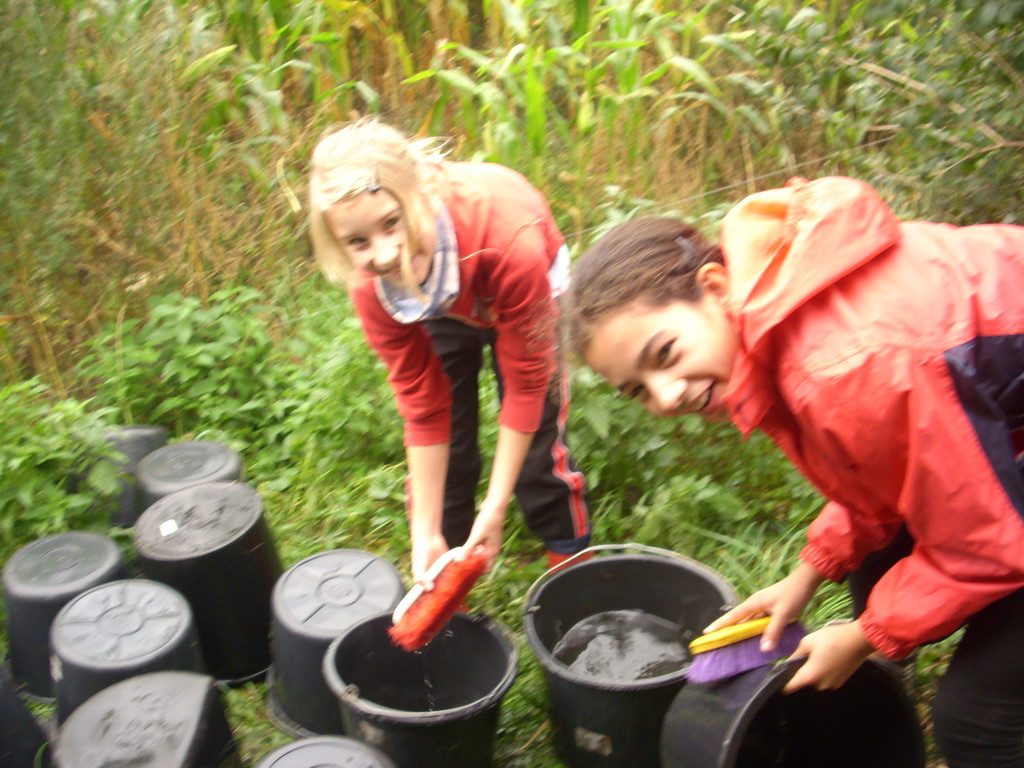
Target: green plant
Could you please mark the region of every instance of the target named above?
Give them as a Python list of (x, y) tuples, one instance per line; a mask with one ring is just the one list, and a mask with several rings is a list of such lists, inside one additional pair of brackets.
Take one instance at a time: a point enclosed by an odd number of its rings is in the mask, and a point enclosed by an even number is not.
[(14, 548), (30, 540), (74, 528), (106, 528), (112, 500), (120, 490), (117, 461), (122, 458), (106, 435), (113, 422), (113, 410), (100, 408), (93, 403), (54, 397), (47, 387), (36, 379), (17, 384), (0, 388), (0, 410), (3, 414), (4, 441), (0, 448), (0, 550), (6, 558)]
[(241, 287), (214, 292), (207, 305), (198, 298), (175, 293), (151, 298), (145, 318), (123, 320), (101, 330), (90, 344), (90, 352), (79, 367), (79, 375), (95, 382), (96, 400), (118, 410), (125, 423), (164, 424), (175, 434), (220, 427), (247, 436), (259, 426), (280, 418), (295, 402), (285, 397), (293, 368), (288, 359), (275, 354), (274, 313), (254, 289)]
[(842, 18), (833, 6), (821, 11), (810, 5), (796, 12), (769, 1), (746, 4), (740, 22), (769, 29), (770, 33), (757, 38), (756, 55), (777, 71), (776, 78), (786, 89), (774, 92), (776, 122), (771, 133), (799, 131), (813, 112), (822, 111), (828, 146), (843, 149), (842, 160), (849, 173), (874, 181), (907, 217), (928, 217), (938, 212), (944, 222), (1020, 221), (1018, 207), (1009, 201), (1017, 199), (1023, 176), (1020, 161), (1024, 143), (1013, 95), (1024, 91), (1024, 80), (1012, 63), (1021, 55), (1020, 37), (1009, 32), (1023, 12), (1020, 3), (941, 3), (904, 8), (902, 3), (858, 3)]

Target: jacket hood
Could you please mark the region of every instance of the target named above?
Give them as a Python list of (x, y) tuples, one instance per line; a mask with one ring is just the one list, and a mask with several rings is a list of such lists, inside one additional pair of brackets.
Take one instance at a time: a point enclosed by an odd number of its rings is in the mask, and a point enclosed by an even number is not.
[(732, 303), (747, 353), (756, 355), (765, 336), (796, 309), (897, 242), (899, 238), (899, 219), (869, 184), (847, 177), (827, 177), (816, 180), (793, 179), (783, 188), (764, 191), (745, 198), (727, 214), (722, 223), (720, 241), (730, 276)]

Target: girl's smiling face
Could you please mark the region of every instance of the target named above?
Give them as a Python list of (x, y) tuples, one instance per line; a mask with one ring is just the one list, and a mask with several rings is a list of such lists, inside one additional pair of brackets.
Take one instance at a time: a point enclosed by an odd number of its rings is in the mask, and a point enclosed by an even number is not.
[(728, 284), (725, 268), (720, 264), (706, 264), (697, 278), (705, 291), (698, 302), (676, 301), (654, 308), (639, 298), (611, 313), (596, 324), (584, 354), (585, 362), (625, 396), (636, 400), (655, 416), (674, 416), (695, 413), (714, 419), (725, 415), (723, 396), (729, 380), (739, 343), (738, 333), (728, 311)]
[[(365, 192), (333, 204), (324, 212), (324, 220), (328, 229), (349, 258), (353, 266), (396, 284), (404, 284), (402, 269), (402, 258), (409, 245), (406, 214), (401, 205), (389, 191), (381, 189), (371, 192)], [(414, 283), (420, 284), (426, 280), (430, 271), (432, 254), (417, 252), (408, 255)], [(434, 243), (433, 232), (424, 232), (429, 242)]]

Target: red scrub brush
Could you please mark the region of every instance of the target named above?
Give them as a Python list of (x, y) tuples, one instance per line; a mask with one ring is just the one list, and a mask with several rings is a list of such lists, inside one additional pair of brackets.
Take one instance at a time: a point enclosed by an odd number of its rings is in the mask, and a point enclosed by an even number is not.
[(487, 569), (488, 559), (482, 551), (471, 552), (462, 559), (455, 559), (461, 550), (456, 547), (438, 558), (425, 575), (425, 579), (433, 582), (433, 590), (426, 591), (418, 584), (412, 588), (395, 609), (392, 617), (393, 625), (389, 629), (389, 634), (394, 644), (407, 651), (415, 651), (430, 642), (460, 607), (475, 583)]
[(693, 657), (687, 676), (688, 681), (695, 683), (707, 683), (731, 677), (790, 656), (795, 650), (807, 632), (799, 622), (792, 622), (786, 626), (778, 644), (770, 651), (762, 651), (760, 647), (761, 637), (771, 618), (762, 617), (723, 628), (701, 636), (690, 643), (689, 649)]

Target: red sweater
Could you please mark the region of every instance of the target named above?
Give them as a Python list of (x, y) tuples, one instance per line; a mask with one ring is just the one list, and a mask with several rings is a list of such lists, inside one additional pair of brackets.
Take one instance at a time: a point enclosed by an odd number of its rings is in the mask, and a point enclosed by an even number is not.
[[(521, 432), (535, 432), (539, 426), (545, 397), (555, 365), (556, 311), (547, 274), (563, 241), (545, 198), (521, 175), (501, 165), (485, 163), (447, 162), (440, 164), (441, 197), (451, 216), (458, 242), (460, 293), (446, 316), (474, 326), (497, 329), (496, 352), (505, 387), (498, 423)], [(447, 442), (450, 437), (450, 384), (423, 323), (402, 324), (389, 316), (378, 299), (372, 275), (364, 272), (355, 274), (349, 290), (368, 342), (389, 369), (388, 379), (405, 423), (405, 445), (427, 445)]]
[(949, 635), (980, 608), (1024, 586), (1024, 478), (1015, 464), (1014, 432), (1024, 426), (1024, 228), (1007, 225), (954, 226), (901, 221), (866, 183), (843, 178), (825, 178), (755, 195), (742, 202), (723, 222), (721, 242), (733, 284), (733, 310), (740, 325), (742, 347), (725, 395), (732, 419), (745, 434), (762, 428), (830, 501), (812, 524), (801, 557), (829, 579), (839, 579), (859, 566), (866, 554), (887, 544), (904, 523), (916, 542), (914, 550), (881, 578), (872, 592), (860, 623), (873, 647), (897, 659), (922, 643)]

